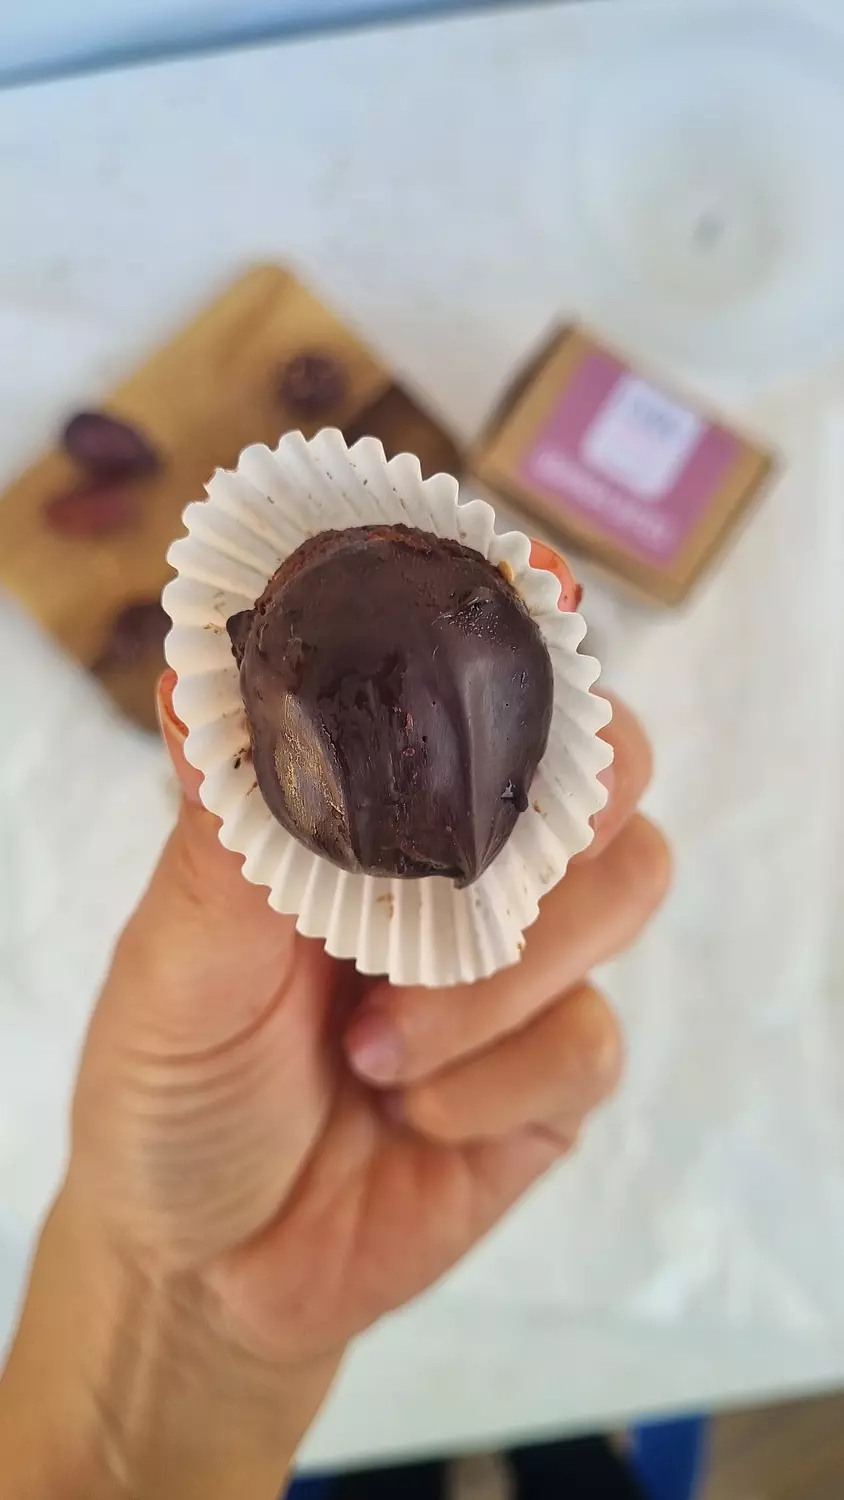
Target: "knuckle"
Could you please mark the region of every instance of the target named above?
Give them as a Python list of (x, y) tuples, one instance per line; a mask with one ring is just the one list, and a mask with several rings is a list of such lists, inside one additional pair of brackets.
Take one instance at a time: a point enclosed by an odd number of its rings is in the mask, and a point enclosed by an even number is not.
[(650, 783), (654, 768), (654, 759), (651, 743), (639, 718), (626, 703), (611, 694), (606, 694), (613, 707), (613, 717), (603, 735), (614, 747), (616, 764), (638, 797)]
[(611, 1011), (607, 1007), (605, 1018), (603, 1033), (594, 1046), (592, 1058), (592, 1071), (598, 1097), (603, 1100), (613, 1094), (619, 1086), (625, 1065), (625, 1045), (620, 1026)]
[(583, 1122), (575, 1122), (567, 1115), (550, 1117), (529, 1127), (529, 1133), (542, 1142), (550, 1149), (553, 1159), (559, 1160), (572, 1154), (578, 1146)]
[(637, 784), (640, 790), (640, 795), (650, 786), (654, 773), (654, 752), (650, 741), (638, 721), (635, 720), (636, 730), (635, 751), (637, 770)]
[(588, 1094), (597, 1102), (608, 1097), (616, 1090), (624, 1070), (625, 1052), (624, 1040), (619, 1022), (602, 995), (591, 987), (584, 987), (580, 997), (581, 1015), (579, 1057), (581, 1070), (588, 1083)]
[(617, 881), (626, 894), (634, 894), (640, 905), (650, 911), (656, 910), (668, 892), (672, 876), (672, 854), (667, 839), (660, 829), (644, 815), (636, 814), (616, 841), (613, 852)]
[(432, 1086), (411, 1090), (405, 1095), (403, 1111), (406, 1123), (423, 1135), (440, 1143), (449, 1143), (459, 1139), (461, 1134), (452, 1109), (440, 1089)]

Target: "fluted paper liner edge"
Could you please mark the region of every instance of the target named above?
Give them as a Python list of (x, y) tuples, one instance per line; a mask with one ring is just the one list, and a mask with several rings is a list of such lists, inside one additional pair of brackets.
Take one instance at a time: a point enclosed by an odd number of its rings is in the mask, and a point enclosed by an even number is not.
[[(610, 705), (591, 690), (601, 670), (596, 660), (577, 651), (586, 629), (582, 616), (558, 611), (559, 581), (529, 564), (530, 540), (522, 532), (495, 533), (495, 511), (482, 499), (459, 503), (457, 479), (442, 473), (423, 481), (418, 460), (406, 452), (387, 461), (380, 441), (365, 436), (349, 449), (336, 429), (324, 429), (308, 442), (298, 431), (284, 435), (275, 451), (258, 444), (243, 450), (236, 471), (217, 470), (207, 487), (208, 500), (189, 504), (183, 516), (188, 535), (172, 544), (168, 557), (178, 576), (164, 589), (163, 603), (173, 622), (165, 652), (178, 677), (173, 706), (188, 729), (185, 751), (188, 761), (203, 774), (201, 801), (221, 819), (221, 843), (244, 856), (243, 874), (248, 881), (268, 887), (271, 907), (295, 917), (299, 932), (323, 940), (330, 955), (353, 960), (364, 974), (386, 974), (393, 983), (441, 986), (478, 980), (518, 961), (540, 900), (562, 877), (571, 858), (591, 843), (591, 817), (605, 805), (607, 792), (597, 776), (612, 761), (611, 747), (597, 735), (611, 717)], [(454, 539), (477, 550), (510, 579), (542, 632), (554, 667), (554, 706), (548, 746), (530, 790), (530, 803), (500, 854), (474, 885), (460, 891), (446, 878), (386, 879), (348, 873), (307, 850), (274, 819), (257, 788), (249, 748), (249, 733), (225, 621), (233, 614), (252, 606), (277, 568), (304, 540), (325, 529), (401, 523)]]

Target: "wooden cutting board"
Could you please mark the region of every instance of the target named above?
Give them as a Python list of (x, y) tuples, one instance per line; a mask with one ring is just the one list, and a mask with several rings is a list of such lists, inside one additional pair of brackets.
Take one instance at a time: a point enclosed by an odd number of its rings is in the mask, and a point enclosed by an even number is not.
[[(164, 662), (159, 638), (116, 653), (116, 622), (137, 617), (132, 607), (157, 601), (171, 573), (164, 556), (170, 543), (180, 532), (183, 506), (203, 496), (205, 482), (217, 466), (233, 467), (243, 446), (256, 441), (274, 446), (283, 432), (300, 427), (307, 437), (326, 424), (341, 427), (350, 443), (367, 432), (381, 439), (389, 457), (403, 449), (418, 454), (424, 472), (459, 472), (460, 457), (452, 440), (351, 331), (289, 272), (269, 265), (247, 273), (107, 398), (99, 408), (126, 420), (150, 437), (162, 461), (157, 473), (135, 481), (137, 515), (129, 525), (107, 536), (82, 538), (57, 534), (49, 521), (48, 503), (80, 480), (79, 470), (64, 452), (54, 447), (9, 487), (0, 501), (0, 581), (82, 664), (94, 671), (120, 708), (143, 726), (155, 726), (154, 687)], [(330, 360), (340, 378), (324, 392), (318, 415), (285, 376), (291, 362), (308, 353)]]

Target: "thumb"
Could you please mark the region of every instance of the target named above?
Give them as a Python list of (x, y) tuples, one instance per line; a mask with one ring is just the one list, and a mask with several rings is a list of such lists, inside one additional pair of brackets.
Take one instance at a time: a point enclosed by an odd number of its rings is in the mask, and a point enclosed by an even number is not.
[(172, 708), (176, 674), (168, 669), (158, 685), (158, 711), (162, 734), (183, 793), (178, 823), (166, 845), (146, 893), (120, 940), (113, 970), (124, 1005), (132, 1005), (137, 1023), (149, 1025), (159, 1043), (166, 1037), (172, 1048), (193, 1053), (225, 1045), (260, 1020), (285, 984), (293, 962), (295, 938), (294, 921), (275, 912), (268, 905), (266, 888), (250, 884), (242, 875), (242, 857), (224, 848), (218, 839), (219, 820), (204, 808), (198, 796), (202, 775), (189, 764), (183, 752), (187, 731)]
[(332, 992), (321, 947), (296, 938), (293, 922), (269, 909), (266, 890), (243, 879), (240, 857), (219, 844), (217, 819), (199, 802), (200, 775), (184, 759), (185, 730), (171, 707), (175, 674), (167, 673), (158, 688), (162, 733), (184, 792), (179, 818), (141, 902), (122, 935), (89, 1032), (76, 1095), (74, 1145), (78, 1179), (92, 1184), (96, 1200), (138, 1243), (164, 1245), (188, 1264), (244, 1241), (272, 1217), (298, 1175), (329, 1109), (333, 1076), (323, 1040)]

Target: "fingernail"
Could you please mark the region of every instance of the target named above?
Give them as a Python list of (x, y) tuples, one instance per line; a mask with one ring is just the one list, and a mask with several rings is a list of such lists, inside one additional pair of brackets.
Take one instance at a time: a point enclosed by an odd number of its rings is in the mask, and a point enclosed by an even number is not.
[(157, 692), (157, 703), (159, 718), (163, 734), (169, 732), (176, 735), (183, 743), (187, 737), (188, 732), (187, 727), (175, 712), (173, 705), (173, 694), (177, 681), (177, 676), (174, 670), (168, 668), (159, 680)]
[(350, 1063), (356, 1073), (371, 1082), (380, 1083), (391, 1083), (399, 1077), (404, 1061), (405, 1051), (402, 1039), (392, 1019), (383, 1011), (371, 1010), (363, 1012), (355, 1018), (346, 1038), (346, 1047)]
[(531, 538), (530, 566), (550, 572), (560, 580), (561, 590), (558, 607), (561, 612), (575, 612), (579, 607), (583, 593), (583, 588), (578, 582), (566, 558), (546, 544)]

